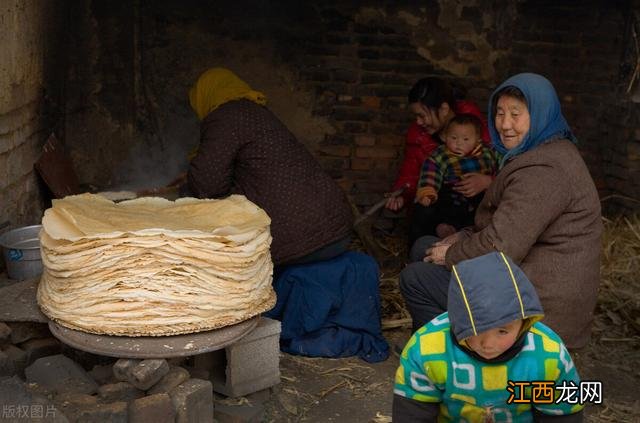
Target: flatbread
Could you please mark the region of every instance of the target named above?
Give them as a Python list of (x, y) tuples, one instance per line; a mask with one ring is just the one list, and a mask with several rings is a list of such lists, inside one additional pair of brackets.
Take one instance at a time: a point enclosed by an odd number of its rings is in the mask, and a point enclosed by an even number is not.
[(98, 195), (82, 194), (54, 201), (52, 208), (46, 210), (40, 239), (44, 269), (37, 297), (43, 313), (67, 327), (92, 333), (131, 336), (155, 336), (174, 335), (215, 329), (245, 320), (270, 309), (276, 302), (272, 286), (273, 265), (270, 254), (271, 235), (269, 230), (270, 220), (266, 213), (243, 196), (235, 195), (223, 200), (180, 199), (176, 201), (148, 197), (116, 203)]

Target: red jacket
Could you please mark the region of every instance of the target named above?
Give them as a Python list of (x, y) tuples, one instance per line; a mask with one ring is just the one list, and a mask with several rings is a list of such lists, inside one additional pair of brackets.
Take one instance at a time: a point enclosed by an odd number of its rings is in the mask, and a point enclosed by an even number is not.
[[(421, 167), (424, 161), (440, 144), (430, 135), (426, 132), (414, 121), (407, 131), (404, 158), (399, 170), (398, 176), (392, 190), (394, 191), (407, 184), (408, 188), (403, 193), (406, 206), (412, 204), (415, 197), (417, 184)], [(491, 145), (486, 119), (482, 114), (479, 108), (472, 101), (457, 101), (455, 110), (457, 114), (471, 114), (477, 116), (482, 122), (483, 131), (482, 136), (482, 140), (487, 146)]]

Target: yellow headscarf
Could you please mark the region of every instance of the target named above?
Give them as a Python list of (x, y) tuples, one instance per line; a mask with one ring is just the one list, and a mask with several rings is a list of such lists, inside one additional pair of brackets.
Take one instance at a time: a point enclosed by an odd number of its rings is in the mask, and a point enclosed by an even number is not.
[(267, 101), (266, 97), (263, 93), (252, 90), (250, 86), (229, 70), (224, 68), (211, 68), (202, 74), (189, 92), (190, 104), (200, 120), (204, 119), (209, 113), (225, 103), (233, 100), (242, 99), (246, 99), (261, 105), (265, 105)]

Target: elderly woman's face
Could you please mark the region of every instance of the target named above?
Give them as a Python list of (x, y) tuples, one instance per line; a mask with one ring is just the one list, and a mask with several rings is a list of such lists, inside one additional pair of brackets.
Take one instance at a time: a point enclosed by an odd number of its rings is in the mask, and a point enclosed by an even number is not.
[(503, 145), (510, 150), (520, 145), (530, 128), (530, 117), (526, 103), (516, 98), (505, 95), (499, 98), (497, 103), (495, 121), (495, 127), (498, 132)]

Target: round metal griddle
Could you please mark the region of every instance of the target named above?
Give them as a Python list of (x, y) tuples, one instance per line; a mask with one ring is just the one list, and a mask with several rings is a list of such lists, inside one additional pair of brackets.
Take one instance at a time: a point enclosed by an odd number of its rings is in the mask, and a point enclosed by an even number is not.
[(182, 335), (151, 337), (135, 337), (100, 335), (84, 332), (67, 328), (53, 321), (49, 321), (49, 328), (52, 334), (62, 342), (74, 348), (96, 354), (120, 358), (167, 358), (189, 356), (200, 354), (224, 348), (240, 339), (254, 329), (260, 320), (260, 315), (237, 324), (209, 331)]

